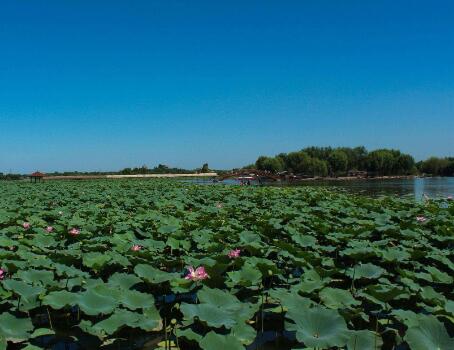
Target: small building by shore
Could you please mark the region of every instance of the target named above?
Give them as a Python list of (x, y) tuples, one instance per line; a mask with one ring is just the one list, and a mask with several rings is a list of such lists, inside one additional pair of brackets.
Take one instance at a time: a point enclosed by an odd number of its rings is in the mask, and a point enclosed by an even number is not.
[(45, 174), (42, 173), (38, 171), (37, 171), (33, 173), (29, 176), (31, 182), (41, 182), (43, 179)]
[(348, 177), (364, 178), (368, 177), (368, 172), (366, 171), (353, 170), (349, 170), (348, 173)]

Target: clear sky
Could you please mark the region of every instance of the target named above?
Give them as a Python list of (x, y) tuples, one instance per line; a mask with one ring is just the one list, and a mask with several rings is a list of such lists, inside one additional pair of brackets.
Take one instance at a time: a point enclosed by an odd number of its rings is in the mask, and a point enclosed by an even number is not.
[(0, 171), (115, 170), (130, 166), (165, 164), (193, 169), (208, 161), (211, 168), (231, 168), (252, 162), (259, 156), (297, 150), (309, 145), (393, 147), (410, 153), (419, 159), (432, 155), (454, 155), (454, 1), (322, 1), (262, 1), (171, 1), (116, 1), (44, 0), (40, 1), (1, 1), (0, 9)]

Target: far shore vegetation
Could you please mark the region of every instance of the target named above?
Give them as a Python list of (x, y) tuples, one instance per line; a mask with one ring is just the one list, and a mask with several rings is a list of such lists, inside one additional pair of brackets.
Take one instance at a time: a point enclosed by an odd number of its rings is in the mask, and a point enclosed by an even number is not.
[[(275, 156), (260, 156), (254, 164), (247, 165), (242, 169), (254, 169), (266, 171), (276, 174), (283, 173), (302, 175), (308, 177), (342, 177), (346, 176), (357, 177), (408, 176), (414, 175), (435, 176), (454, 176), (454, 157), (431, 157), (425, 160), (416, 162), (413, 156), (394, 149), (380, 149), (369, 151), (363, 146), (357, 147), (308, 147), (298, 151), (287, 153), (281, 153)], [(89, 176), (104, 175), (129, 175), (152, 174), (183, 174), (215, 172), (221, 174), (229, 172), (231, 170), (211, 170), (206, 162), (200, 168), (192, 169), (187, 169), (172, 167), (162, 164), (150, 168), (146, 165), (114, 171), (94, 171), (90, 172), (70, 171), (46, 173), (46, 176), (76, 176), (85, 175)], [(0, 180), (21, 180), (29, 174), (17, 174), (11, 173), (5, 174), (0, 171)]]
[(344, 147), (333, 148), (329, 147), (309, 147), (295, 152), (281, 153), (273, 157), (260, 156), (255, 163), (246, 167), (266, 170), (275, 173), (287, 172), (295, 174), (318, 177), (335, 177), (361, 173), (371, 176), (399, 176), (414, 175), (441, 176), (454, 176), (454, 157), (441, 158), (433, 157), (416, 163), (412, 156), (393, 149), (379, 149), (368, 152), (363, 146), (354, 148)]

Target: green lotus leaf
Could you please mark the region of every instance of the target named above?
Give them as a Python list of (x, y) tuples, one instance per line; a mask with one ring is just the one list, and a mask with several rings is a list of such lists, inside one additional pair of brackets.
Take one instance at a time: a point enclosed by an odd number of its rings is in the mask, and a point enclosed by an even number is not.
[(84, 283), (85, 280), (81, 277), (75, 277), (77, 278), (73, 278), (67, 279), (65, 283), (68, 290), (72, 290), (75, 287), (81, 287)]
[(352, 268), (348, 270), (346, 274), (351, 278), (358, 279), (362, 278), (369, 279), (377, 279), (381, 276), (387, 272), (382, 268), (376, 265), (369, 263), (366, 264), (363, 264), (357, 265)]
[(173, 237), (169, 237), (166, 242), (166, 245), (170, 247), (174, 250), (177, 249), (181, 249), (186, 251), (190, 249), (191, 245), (191, 242), (188, 241), (183, 239), (177, 239)]
[(262, 241), (261, 240), (260, 235), (254, 233), (250, 231), (243, 231), (239, 236), (241, 243), (243, 246), (247, 246), (256, 249), (260, 249), (263, 245)]
[(330, 279), (331, 278), (323, 278), (323, 280), (319, 274), (318, 274), (316, 270), (308, 270), (303, 274), (302, 278), (302, 282), (300, 282), (299, 286), (299, 290), (303, 293), (311, 293), (316, 290), (322, 289), (324, 287), (329, 283)]
[(183, 337), (190, 341), (194, 341), (198, 343), (202, 340), (203, 336), (195, 332), (190, 328), (186, 328), (186, 329), (177, 331), (177, 335), (180, 337)]
[(152, 306), (142, 310), (141, 316), (138, 322), (137, 327), (143, 330), (148, 332), (153, 331), (158, 331), (162, 329), (163, 327), (163, 323), (159, 313), (155, 306), (154, 305)]
[(434, 281), (440, 283), (449, 284), (453, 284), (453, 277), (446, 273), (441, 271), (436, 268), (432, 266), (426, 266), (425, 268), (429, 273)]
[(454, 338), (449, 337), (446, 329), (442, 323), (433, 316), (420, 316), (417, 325), (410, 326), (407, 331), (404, 338), (410, 346), (412, 350), (425, 350), (429, 349), (446, 350), (450, 350), (454, 349)]
[(107, 336), (106, 335), (103, 329), (94, 327), (91, 321), (87, 320), (83, 320), (79, 323), (78, 327), (83, 331), (88, 334), (90, 334), (102, 340), (103, 339)]
[(12, 279), (7, 280), (3, 281), (3, 286), (7, 289), (27, 300), (30, 301), (37, 297), (37, 296), (45, 291), (41, 286), (33, 286), (26, 283), (25, 282)]
[(221, 308), (228, 309), (239, 309), (241, 306), (241, 304), (237, 298), (231, 294), (226, 292), (219, 289), (216, 289), (205, 287), (198, 292), (198, 298), (201, 303), (211, 304)]
[(123, 267), (127, 267), (132, 265), (129, 259), (123, 255), (120, 254), (115, 252), (110, 252), (109, 254), (111, 259), (110, 260), (108, 263), (108, 265), (119, 265)]
[(93, 326), (97, 333), (111, 335), (120, 329), (126, 326), (135, 327), (140, 318), (139, 314), (125, 310), (116, 310), (110, 317), (95, 324)]
[(111, 256), (104, 253), (101, 253), (91, 252), (89, 253), (83, 254), (82, 259), (83, 259), (83, 263), (86, 267), (91, 268), (98, 270), (102, 268), (111, 260)]
[(437, 292), (433, 287), (429, 286), (425, 286), (420, 289), (420, 294), (423, 299), (428, 302), (439, 305), (444, 305), (446, 301), (446, 297), (442, 294)]
[(134, 268), (134, 272), (141, 278), (152, 284), (158, 284), (169, 281), (176, 278), (180, 278), (180, 275), (175, 273), (168, 273), (160, 270), (150, 265), (140, 264)]
[(163, 225), (158, 228), (158, 232), (162, 234), (167, 235), (175, 232), (179, 229), (179, 225)]
[(141, 308), (148, 308), (154, 305), (155, 301), (153, 295), (139, 292), (132, 290), (127, 290), (122, 292), (120, 298), (120, 302), (126, 307), (131, 310), (135, 310)]
[(454, 314), (454, 301), (452, 300), (448, 300), (447, 302), (446, 300), (445, 307), (445, 311), (452, 314), (453, 316)]
[(63, 264), (54, 263), (53, 266), (56, 270), (56, 274), (60, 276), (71, 277), (81, 277), (88, 278), (89, 276), (90, 275), (72, 266), (63, 265)]
[(366, 293), (370, 295), (383, 302), (389, 302), (398, 298), (403, 299), (407, 299), (411, 296), (405, 289), (397, 285), (385, 281), (380, 280), (378, 284), (370, 285), (364, 289)]
[(287, 313), (287, 317), (293, 319), (294, 317), (297, 318), (300, 310), (305, 310), (310, 308), (314, 303), (309, 299), (301, 296), (296, 292), (292, 292), (285, 289), (276, 289), (270, 291), (270, 296), (278, 301), (282, 306)]
[(390, 262), (402, 262), (408, 260), (411, 256), (407, 251), (397, 248), (389, 248), (386, 250), (381, 251), (381, 254), (384, 260)]
[(185, 320), (193, 320), (195, 316), (201, 320), (206, 322), (210, 326), (218, 328), (224, 326), (227, 328), (231, 328), (237, 323), (234, 316), (233, 312), (231, 310), (223, 309), (215, 305), (207, 304), (200, 304), (196, 305), (192, 304), (182, 303), (180, 309), (184, 316)]
[(250, 345), (254, 341), (257, 336), (257, 331), (252, 327), (243, 323), (238, 323), (238, 324), (231, 328), (231, 334), (243, 344), (246, 345)]
[(308, 347), (327, 348), (336, 346), (340, 347), (346, 345), (349, 338), (349, 331), (344, 320), (337, 311), (323, 308), (321, 307), (314, 307), (316, 308), (305, 309), (301, 309), (298, 313), (294, 313), (291, 318), (296, 324), (286, 324), (286, 328), (292, 331), (296, 331), (296, 337), (298, 341), (302, 342)]
[(36, 247), (42, 248), (53, 247), (57, 245), (57, 243), (56, 239), (52, 236), (43, 233), (43, 234), (36, 235), (30, 242), (31, 246)]
[(0, 237), (0, 247), (4, 247), (8, 248), (17, 245), (17, 241), (15, 241), (9, 238), (5, 237)]
[(18, 277), (25, 282), (27, 282), (33, 284), (39, 284), (44, 286), (49, 285), (55, 284), (54, 279), (54, 274), (52, 271), (40, 270), (31, 269), (27, 270), (22, 270), (17, 273), (17, 277)]
[(24, 350), (42, 350), (46, 348), (43, 348), (36, 346), (32, 344), (27, 344), (26, 346), (21, 349)]
[(326, 306), (333, 309), (344, 308), (348, 308), (348, 307), (361, 305), (361, 302), (355, 300), (349, 291), (341, 289), (327, 287), (322, 290), (319, 294), (320, 298)]
[(228, 275), (230, 279), (227, 283), (227, 285), (232, 287), (238, 285), (244, 286), (246, 287), (260, 284), (262, 280), (262, 276), (261, 272), (249, 264), (246, 263), (242, 268), (242, 269), (238, 271), (228, 272)]
[(299, 234), (296, 234), (291, 237), (293, 241), (299, 245), (304, 248), (313, 247), (315, 247), (317, 244), (317, 240), (316, 238), (312, 236)]
[(222, 349), (223, 350), (244, 350), (245, 348), (237, 338), (231, 335), (221, 335), (211, 331), (199, 342), (200, 347), (204, 350)]
[(78, 295), (77, 302), (80, 308), (85, 314), (93, 316), (100, 314), (110, 314), (114, 310), (117, 305), (116, 299), (110, 296), (97, 293), (92, 289), (90, 289)]
[(394, 317), (409, 327), (417, 325), (419, 321), (419, 315), (412, 311), (408, 310), (396, 309), (398, 310), (394, 310), (391, 312)]
[(8, 341), (15, 342), (20, 342), (26, 340), (30, 337), (30, 333), (34, 328), (33, 324), (29, 318), (18, 318), (14, 316), (9, 313), (5, 312), (0, 315), (0, 335)]
[(121, 273), (114, 273), (109, 279), (108, 284), (113, 285), (111, 286), (119, 287), (126, 290), (139, 283), (143, 281), (142, 280), (136, 276), (131, 274)]
[(76, 304), (77, 302), (77, 294), (68, 292), (66, 291), (54, 291), (56, 292), (51, 292), (43, 298), (43, 304), (51, 307), (56, 310), (63, 308), (67, 306), (72, 306)]
[(380, 335), (374, 332), (367, 330), (361, 330), (357, 331), (350, 331), (350, 337), (347, 343), (347, 350), (382, 350), (383, 341)]
[(47, 335), (55, 335), (55, 331), (51, 329), (45, 328), (37, 328), (39, 329), (35, 329), (31, 335), (30, 338), (35, 338)]
[(120, 288), (114, 288), (110, 285), (107, 283), (105, 283), (101, 280), (94, 280), (93, 279), (92, 284), (87, 284), (86, 287), (87, 291), (89, 289), (96, 293), (97, 294), (103, 297), (104, 296), (110, 298), (114, 298), (118, 303), (120, 299), (123, 292)]

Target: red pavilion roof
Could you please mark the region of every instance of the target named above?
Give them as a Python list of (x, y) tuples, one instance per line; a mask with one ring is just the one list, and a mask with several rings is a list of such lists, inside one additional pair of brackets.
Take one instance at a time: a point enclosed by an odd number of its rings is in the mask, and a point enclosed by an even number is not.
[(36, 177), (44, 177), (44, 174), (38, 171), (33, 173), (29, 176)]

